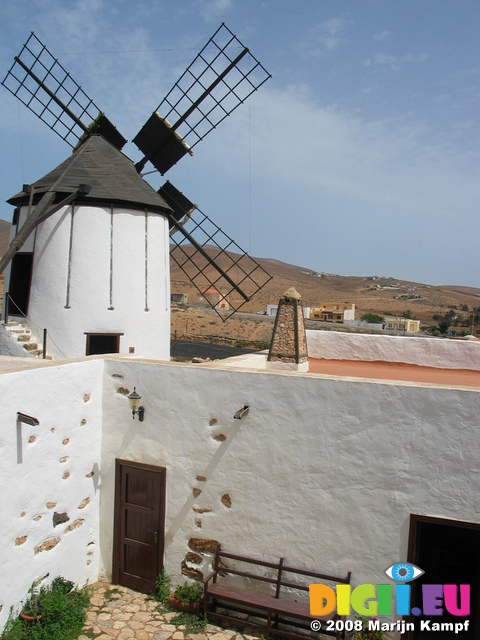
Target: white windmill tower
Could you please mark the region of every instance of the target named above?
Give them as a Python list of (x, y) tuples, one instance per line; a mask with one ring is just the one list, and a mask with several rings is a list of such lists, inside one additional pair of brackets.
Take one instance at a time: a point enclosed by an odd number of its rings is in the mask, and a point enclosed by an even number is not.
[(4, 321), (11, 315), (22, 315), (34, 327), (48, 329), (49, 352), (58, 357), (76, 357), (98, 353), (132, 353), (158, 359), (170, 359), (170, 254), (200, 292), (211, 286), (220, 288), (233, 313), (271, 279), (269, 275), (216, 225), (168, 181), (157, 191), (139, 174), (148, 162), (163, 175), (271, 76), (223, 23), (170, 91), (133, 140), (144, 156), (135, 164), (121, 152), (125, 139), (32, 32), (2, 84), (73, 148), (71, 157), (32, 185), (27, 185), (7, 202), (15, 206), (10, 247), (0, 262), (0, 273), (5, 269)]

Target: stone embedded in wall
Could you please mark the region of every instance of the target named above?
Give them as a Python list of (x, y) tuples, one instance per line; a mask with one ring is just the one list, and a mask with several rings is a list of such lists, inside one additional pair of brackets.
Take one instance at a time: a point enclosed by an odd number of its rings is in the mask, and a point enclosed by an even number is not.
[(70, 441), (70, 439), (69, 438), (65, 438), (62, 442), (63, 445), (68, 445)]
[(78, 509), (84, 509), (90, 502), (90, 497), (86, 497), (78, 506)]
[(212, 426), (216, 424), (218, 423), (216, 422), (218, 422), (216, 418), (211, 418), (209, 422), (209, 425)]
[(53, 549), (60, 541), (60, 537), (56, 537), (58, 538), (51, 538), (46, 540), (41, 544), (35, 547), (34, 546), (34, 551), (35, 555), (44, 551), (47, 551)]
[(230, 508), (232, 504), (232, 502), (231, 498), (228, 493), (226, 493), (222, 496), (221, 501), (226, 507)]
[(68, 456), (65, 456), (59, 459), (59, 463), (63, 464), (64, 463), (68, 460)]
[(193, 488), (193, 496), (196, 498), (200, 495), (202, 491), (201, 490), (197, 488)]
[(86, 562), (86, 564), (87, 566), (91, 564), (91, 560), (89, 558)]
[(202, 556), (197, 553), (195, 553), (190, 551), (186, 553), (185, 560), (187, 562), (189, 562), (195, 564), (200, 564), (204, 561), (203, 560)]
[(51, 428), (51, 433), (54, 433), (55, 429), (53, 428)]
[(189, 548), (194, 551), (200, 553), (211, 553), (215, 554), (218, 546), (218, 541), (212, 539), (208, 539), (196, 538), (194, 537), (189, 539), (188, 544)]
[(195, 520), (195, 524), (197, 528), (202, 528), (202, 523), (201, 519), (196, 518), (198, 519)]
[(39, 514), (33, 517), (33, 520), (36, 522), (42, 519), (43, 516)]
[(73, 522), (73, 523), (69, 525), (65, 528), (64, 533), (67, 533), (74, 530), (74, 529), (78, 528), (83, 525), (84, 521), (83, 519), (78, 519)]
[(110, 376), (113, 378), (115, 378), (124, 379), (124, 375), (122, 374), (115, 373)]
[(93, 469), (92, 471), (91, 471), (85, 475), (86, 478), (90, 478), (93, 477), (94, 473)]
[(21, 535), (23, 536), (18, 536), (15, 540), (15, 545), (18, 546), (19, 546), (25, 543), (27, 539), (27, 535)]
[(193, 510), (197, 513), (201, 514), (205, 513), (213, 511), (211, 510), (213, 509), (206, 507), (193, 507)]
[(207, 478), (206, 477), (201, 475), (197, 475), (196, 478), (196, 480), (202, 482), (206, 482), (207, 480)]
[(217, 441), (222, 442), (226, 440), (226, 436), (222, 433), (220, 433), (213, 436), (212, 437)]
[(90, 399), (90, 394), (84, 394), (83, 399), (83, 400), (85, 403), (89, 401)]
[(53, 526), (54, 528), (59, 525), (64, 523), (70, 520), (70, 519), (67, 513), (65, 512), (62, 513), (54, 512), (52, 520), (53, 522)]
[(125, 396), (127, 396), (130, 394), (130, 390), (127, 388), (125, 388), (121, 386), (118, 388), (117, 389), (117, 393), (119, 393)]
[(84, 418), (83, 418), (80, 423), (81, 426), (85, 426), (85, 425), (87, 422), (88, 421)]
[(28, 443), (32, 443), (36, 441), (36, 436), (33, 435), (29, 437), (28, 442)]
[(20, 517), (24, 517), (26, 515), (26, 511), (22, 511), (20, 515)]
[(63, 479), (68, 479), (70, 476), (70, 470), (69, 472), (68, 470), (64, 472), (62, 476)]
[(188, 566), (184, 559), (181, 564), (181, 573), (186, 576), (199, 581), (203, 581), (204, 576), (203, 572), (198, 569)]
[(47, 502), (46, 505), (47, 509), (53, 509), (56, 505), (58, 503), (54, 502)]

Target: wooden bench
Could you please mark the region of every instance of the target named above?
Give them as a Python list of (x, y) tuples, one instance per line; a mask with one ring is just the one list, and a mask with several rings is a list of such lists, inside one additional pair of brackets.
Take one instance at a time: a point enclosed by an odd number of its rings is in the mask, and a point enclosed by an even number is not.
[[(285, 565), (283, 557), (275, 563), (223, 552), (219, 543), (216, 551), (213, 570), (204, 580), (204, 611), (208, 618), (225, 620), (239, 624), (239, 617), (229, 614), (228, 611), (240, 612), (254, 618), (245, 622), (245, 626), (261, 630), (267, 640), (271, 634), (305, 640), (305, 633), (296, 632), (294, 628), (311, 630), (310, 623), (314, 620), (321, 622), (321, 633), (335, 636), (337, 639), (345, 638), (344, 624), (337, 622), (344, 619), (337, 616), (335, 612), (324, 618), (311, 615), (308, 597), (301, 602), (295, 600), (295, 590), (308, 592), (310, 583), (331, 583), (332, 589), (336, 583), (350, 584), (351, 571), (344, 577), (338, 577)], [(262, 574), (228, 566), (229, 560), (239, 563), (259, 566), (266, 570)], [(222, 579), (231, 574), (252, 581), (248, 587), (238, 586)], [(263, 583), (271, 584), (270, 593), (254, 589), (254, 583)], [(217, 611), (217, 603), (222, 609), (221, 613)], [(294, 574), (294, 576), (285, 576), (285, 574)]]

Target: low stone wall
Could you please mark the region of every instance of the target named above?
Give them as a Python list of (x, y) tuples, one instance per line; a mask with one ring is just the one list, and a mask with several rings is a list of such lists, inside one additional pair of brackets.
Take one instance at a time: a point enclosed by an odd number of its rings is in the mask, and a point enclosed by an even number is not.
[(307, 340), (309, 357), (336, 360), (376, 361), (395, 362), (440, 368), (453, 369), (480, 370), (480, 341), (454, 340), (435, 338), (428, 338), (355, 334), (330, 331), (320, 331), (307, 330)]

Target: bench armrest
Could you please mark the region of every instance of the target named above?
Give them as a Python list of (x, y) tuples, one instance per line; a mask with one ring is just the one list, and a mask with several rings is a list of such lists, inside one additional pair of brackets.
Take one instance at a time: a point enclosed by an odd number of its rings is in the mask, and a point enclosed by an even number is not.
[(214, 570), (205, 578), (203, 580), (204, 587), (207, 588), (208, 586), (209, 581), (214, 577), (216, 576), (217, 572), (217, 570)]

